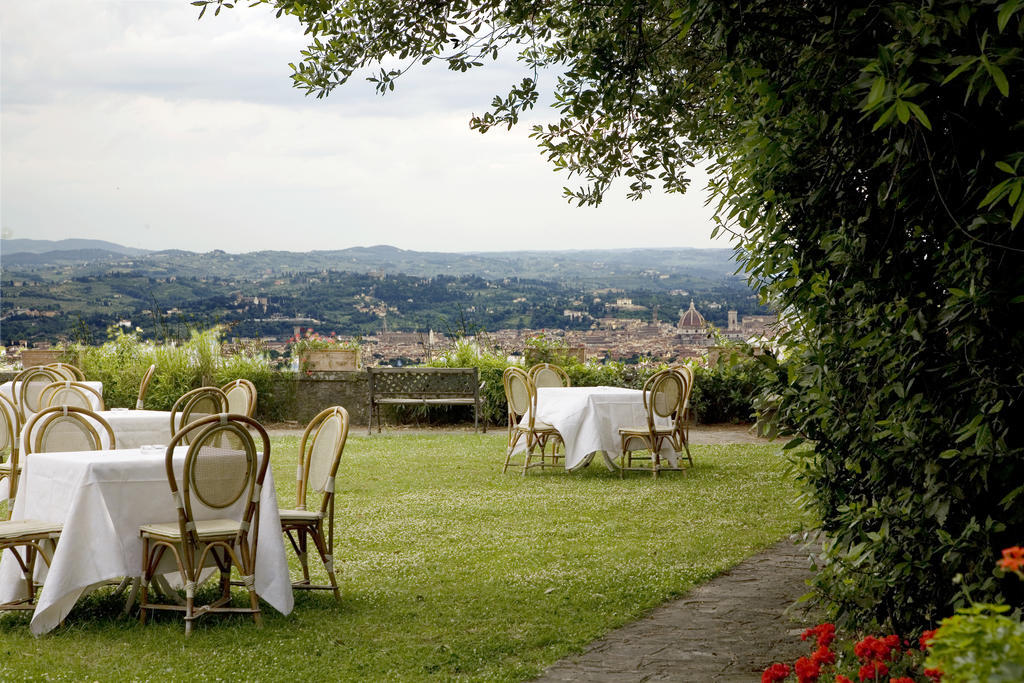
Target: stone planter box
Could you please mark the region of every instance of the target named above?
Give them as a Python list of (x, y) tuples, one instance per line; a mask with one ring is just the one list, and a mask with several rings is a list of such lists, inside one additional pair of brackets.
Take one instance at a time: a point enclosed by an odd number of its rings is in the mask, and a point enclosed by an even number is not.
[(305, 370), (320, 372), (355, 371), (359, 369), (359, 351), (350, 349), (340, 349), (338, 350), (324, 350), (310, 351), (302, 357), (302, 365)]
[(61, 352), (57, 350), (26, 349), (21, 352), (22, 367), (26, 368), (46, 365), (60, 361)]

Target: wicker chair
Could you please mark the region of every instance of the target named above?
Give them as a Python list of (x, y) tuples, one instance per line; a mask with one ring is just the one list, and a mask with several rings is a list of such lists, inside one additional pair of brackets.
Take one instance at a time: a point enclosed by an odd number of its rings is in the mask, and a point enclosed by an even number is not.
[[(190, 635), (196, 618), (209, 613), (249, 613), (258, 626), (262, 623), (254, 576), (258, 537), (260, 496), (270, 457), (270, 443), (265, 429), (251, 417), (225, 414), (207, 416), (189, 424), (172, 437), (165, 456), (168, 483), (177, 507), (177, 522), (148, 524), (139, 528), (143, 544), (140, 602), (140, 621), (145, 624), (149, 609), (184, 611), (185, 635)], [(162, 604), (150, 602), (148, 587), (156, 575), (162, 558), (169, 551), (175, 561), (185, 592), (185, 604)], [(220, 596), (211, 603), (196, 608), (195, 595), (204, 567), (212, 563), (220, 570)], [(248, 593), (249, 607), (231, 607), (231, 568), (236, 568)], [(175, 446), (189, 444), (179, 485), (173, 461)], [(249, 430), (255, 431), (262, 443), (255, 442)], [(203, 511), (220, 518), (204, 519)]]
[(228, 403), (228, 412), (236, 414), (243, 414), (249, 417), (253, 417), (255, 413), (257, 398), (257, 391), (252, 382), (246, 379), (237, 379), (221, 387), (221, 389), (227, 397)]
[[(13, 520), (9, 519), (14, 500), (13, 485), (8, 506), (7, 518), (0, 522), (0, 552), (7, 558), (7, 550), (20, 566), (25, 584), (25, 596), (0, 605), (0, 610), (34, 610), (37, 586), (34, 576), (37, 559), (40, 555), (47, 566), (51, 563), (53, 550), (62, 530), (62, 524), (30, 519)], [(1, 413), (10, 407), (0, 407)], [(16, 453), (17, 445), (15, 444), (12, 453)]]
[[(526, 449), (523, 466), (523, 475), (532, 467), (558, 466), (558, 461), (562, 456), (557, 451), (561, 436), (553, 426), (536, 420), (537, 394), (535, 386), (527, 373), (515, 366), (506, 368), (503, 374), (503, 382), (507, 404), (508, 427), (507, 450), (503, 473), (507, 471), (515, 448), (523, 439)], [(540, 448), (540, 462), (530, 463), (536, 447)], [(547, 455), (546, 450), (549, 443), (551, 444), (551, 453)], [(546, 461), (549, 456), (552, 462)]]
[[(648, 379), (644, 387), (644, 405), (647, 412), (647, 425), (641, 426), (619, 428), (623, 453), (620, 465), (620, 478), (625, 470), (646, 470), (647, 468), (632, 468), (632, 461), (649, 459), (651, 463), (650, 470), (655, 478), (661, 470), (679, 470), (683, 468), (662, 465), (660, 451), (666, 441), (674, 446), (679, 422), (682, 418), (682, 403), (685, 387), (682, 375), (674, 370), (668, 369), (657, 373)], [(671, 420), (668, 427), (657, 426), (656, 421), (664, 418)], [(642, 456), (633, 455), (637, 451), (647, 451), (650, 455)]]
[(535, 365), (530, 368), (528, 373), (535, 387), (571, 387), (571, 381), (565, 370), (559, 366), (548, 363), (541, 363)]
[[(341, 599), (333, 563), (333, 543), (335, 478), (349, 429), (349, 415), (345, 408), (336, 405), (321, 412), (306, 427), (301, 441), (296, 500), (296, 509), (279, 511), (283, 530), (295, 551), (302, 567), (302, 579), (291, 583), (294, 589), (333, 590), (336, 601)], [(308, 541), (310, 537), (327, 571), (329, 585), (311, 583), (308, 560)], [(310, 510), (307, 494), (311, 488), (322, 495), (319, 505)]]
[(41, 366), (35, 366), (22, 371), (14, 378), (13, 389), (13, 397), (18, 408), (20, 417), (23, 422), (30, 416), (43, 408), (40, 402), (40, 394), (46, 385), (62, 380), (63, 376), (52, 369)]
[[(171, 434), (177, 434), (185, 426), (194, 421), (210, 415), (218, 414), (227, 412), (228, 406), (227, 398), (223, 391), (217, 387), (207, 386), (191, 390), (178, 398), (172, 407), (170, 417)], [(185, 443), (188, 443), (189, 432), (186, 432)]]
[(16, 405), (4, 395), (0, 394), (0, 455), (5, 451), (9, 451), (9, 455), (4, 462), (0, 463), (0, 481), (7, 480), (9, 488), (6, 511), (3, 519), (9, 519), (12, 511), (20, 473), (19, 440), (21, 425)]
[(37, 452), (66, 452), (116, 449), (115, 435), (110, 425), (100, 416), (88, 409), (65, 405), (46, 408), (35, 414), (26, 422), (22, 432), (22, 446), (25, 456)]
[(692, 467), (693, 461), (689, 446), (689, 428), (691, 421), (690, 398), (694, 384), (694, 374), (691, 367), (684, 365), (675, 365), (670, 368), (680, 374), (684, 382), (684, 391), (680, 406), (680, 416), (675, 422), (677, 429), (673, 439), (673, 447), (680, 455), (685, 451), (688, 461)]
[(103, 411), (105, 407), (102, 394), (91, 386), (82, 382), (66, 380), (49, 384), (42, 389), (40, 397), (40, 403), (42, 407), (49, 407), (65, 405), (80, 407), (91, 410), (96, 409)]
[(147, 369), (140, 383), (140, 386), (135, 407), (136, 410), (142, 410), (144, 407), (144, 400), (149, 387), (156, 370), (156, 364), (151, 364)]
[(45, 367), (53, 370), (59, 374), (62, 378), (73, 381), (84, 381), (85, 377), (84, 372), (79, 368), (73, 365), (60, 362), (45, 365)]

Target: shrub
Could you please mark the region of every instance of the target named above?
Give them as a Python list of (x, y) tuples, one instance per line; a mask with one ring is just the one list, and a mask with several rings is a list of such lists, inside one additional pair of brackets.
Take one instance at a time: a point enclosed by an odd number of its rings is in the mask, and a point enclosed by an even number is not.
[(146, 395), (145, 404), (148, 409), (169, 410), (180, 396), (191, 389), (205, 385), (221, 386), (234, 379), (243, 378), (253, 382), (259, 394), (265, 396), (271, 393), (273, 373), (269, 360), (256, 346), (229, 356), (224, 356), (220, 328), (194, 332), (187, 342), (158, 344), (141, 340), (137, 332), (125, 332), (118, 327), (110, 332), (111, 339), (99, 347), (73, 346), (66, 351), (69, 356), (74, 356), (87, 377), (103, 382), (105, 403), (110, 407), (134, 407), (142, 377), (152, 363), (157, 367)]

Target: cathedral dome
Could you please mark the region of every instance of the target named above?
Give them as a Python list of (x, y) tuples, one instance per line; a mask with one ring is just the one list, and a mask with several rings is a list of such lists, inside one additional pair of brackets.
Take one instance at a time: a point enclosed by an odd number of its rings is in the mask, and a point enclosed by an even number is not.
[(691, 300), (689, 309), (682, 313), (679, 320), (678, 328), (683, 329), (688, 329), (699, 330), (705, 327), (706, 323), (704, 318), (695, 308), (693, 301)]

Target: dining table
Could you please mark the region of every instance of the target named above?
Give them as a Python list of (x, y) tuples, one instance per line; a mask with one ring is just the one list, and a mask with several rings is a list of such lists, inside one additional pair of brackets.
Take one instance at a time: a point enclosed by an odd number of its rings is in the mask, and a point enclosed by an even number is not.
[[(48, 569), (42, 561), (36, 564), (36, 580), (42, 584), (30, 624), (31, 633), (38, 635), (55, 628), (70, 612), (79, 598), (94, 588), (116, 579), (141, 577), (142, 543), (138, 528), (147, 523), (177, 521), (177, 511), (170, 492), (165, 466), (165, 449), (151, 447), (101, 451), (34, 453), (25, 458), (12, 519), (33, 519), (64, 524)], [(260, 597), (283, 615), (293, 610), (292, 590), (272, 471), (268, 468), (260, 496), (257, 551), (255, 557), (255, 588)], [(25, 585), (18, 565), (7, 552), (0, 560), (0, 602), (23, 598)], [(234, 510), (196, 510), (199, 520), (241, 514), (241, 500)], [(180, 478), (188, 446), (175, 448), (172, 462)], [(166, 581), (175, 587), (178, 573), (173, 564), (160, 567)]]
[(115, 441), (117, 449), (136, 448), (148, 445), (166, 445), (170, 440), (172, 435), (170, 423), (171, 412), (167, 411), (117, 408), (104, 411), (98, 411), (97, 415), (106, 421), (111, 427), (115, 436)]
[[(644, 403), (642, 390), (607, 386), (587, 387), (537, 387), (537, 420), (551, 424), (562, 437), (565, 456), (565, 469), (571, 471), (587, 466), (597, 453), (601, 453), (608, 469), (617, 470), (619, 459), (623, 456), (619, 428), (643, 426), (647, 424), (647, 412)], [(677, 454), (667, 442), (660, 453), (675, 466)], [(655, 422), (660, 426), (669, 426), (669, 419), (660, 418)], [(515, 452), (526, 450), (522, 439)]]

